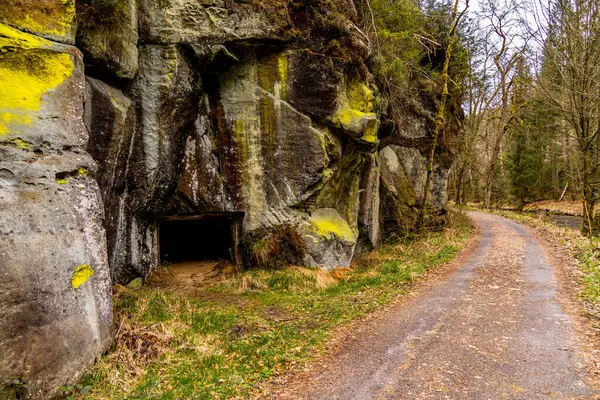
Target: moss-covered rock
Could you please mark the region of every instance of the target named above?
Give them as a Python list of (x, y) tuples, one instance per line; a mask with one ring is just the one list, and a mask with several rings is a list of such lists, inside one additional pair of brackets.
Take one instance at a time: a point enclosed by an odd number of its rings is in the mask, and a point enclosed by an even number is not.
[(360, 191), (361, 177), (366, 160), (364, 155), (358, 151), (351, 141), (346, 147), (344, 154), (338, 164), (333, 176), (318, 194), (316, 200), (316, 208), (334, 208), (347, 222), (355, 233), (358, 234), (358, 216), (360, 204)]
[(357, 235), (353, 229), (349, 226), (347, 221), (334, 209), (330, 208), (321, 208), (313, 211), (310, 217), (307, 235), (308, 253), (305, 262), (306, 265), (330, 270), (340, 267), (346, 267), (350, 266), (357, 240)]
[(380, 198), (380, 191), (381, 171), (378, 154), (369, 154), (364, 156), (366, 157), (365, 167), (362, 172), (359, 194), (360, 198), (359, 205), (358, 226), (360, 235), (359, 240), (360, 250), (368, 250), (372, 249), (378, 245), (380, 241), (381, 232), (380, 209), (381, 205)]
[(224, 121), (222, 134), (231, 138), (221, 152), (224, 156), (223, 172), (225, 185), (233, 189), (231, 196), (237, 208), (247, 211), (245, 220), (250, 230), (268, 223), (270, 210), (295, 206), (314, 194), (317, 186), (324, 178), (323, 174), (328, 164), (325, 134), (313, 126), (310, 118), (294, 109), (287, 101), (287, 87), (295, 78), (288, 68), (289, 55), (285, 53), (250, 56), (241, 64), (221, 77), (220, 96)]
[(363, 82), (351, 81), (346, 85), (345, 90), (340, 92), (336, 103), (338, 107), (330, 118), (333, 124), (337, 127), (343, 130), (363, 144), (372, 144), (375, 150), (380, 142), (377, 136), (379, 121), (379, 117), (373, 112), (375, 103), (373, 93)]
[[(410, 232), (414, 230), (418, 211), (417, 204), (417, 194), (415, 190), (415, 185), (412, 181), (404, 164), (408, 161), (398, 156), (402, 154), (402, 149), (397, 146), (391, 145), (381, 150), (379, 157), (379, 161), (381, 168), (380, 198), (381, 204), (380, 216), (382, 228), (388, 238), (397, 237)], [(414, 179), (422, 179), (424, 176), (422, 172), (415, 169), (418, 166), (410, 165)], [(423, 184), (419, 181), (421, 188)]]
[(349, 244), (354, 244), (356, 241), (356, 234), (350, 227), (347, 222), (343, 219), (335, 209), (317, 209), (312, 214), (309, 220), (312, 225), (314, 234), (315, 233), (326, 240), (337, 239)]
[(125, 250), (130, 248), (133, 211), (124, 205), (128, 203), (127, 194), (129, 187), (129, 172), (132, 159), (136, 122), (135, 108), (132, 101), (120, 90), (101, 81), (87, 77), (86, 82), (85, 111), (85, 124), (91, 133), (87, 148), (98, 164), (98, 172), (95, 177), (100, 186), (106, 217), (104, 224), (107, 234), (108, 254), (112, 277), (116, 282), (129, 276), (129, 268), (131, 256), (131, 252)]
[(75, 21), (75, 0), (11, 0), (0, 2), (0, 22), (30, 33), (55, 41), (74, 45), (76, 28)]

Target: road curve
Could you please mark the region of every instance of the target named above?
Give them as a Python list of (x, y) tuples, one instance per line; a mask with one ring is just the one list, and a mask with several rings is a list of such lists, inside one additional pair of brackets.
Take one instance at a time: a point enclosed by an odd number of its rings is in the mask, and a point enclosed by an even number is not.
[(587, 376), (574, 336), (571, 319), (557, 301), (557, 287), (552, 268), (537, 241), (524, 227), (512, 221), (482, 212), (469, 212), (470, 216), (480, 228), (481, 238), (472, 256), (446, 281), (399, 307), (394, 307), (342, 345), (340, 351), (303, 380), (301, 385), (290, 384), (289, 389), (273, 397), (279, 398), (310, 399), (470, 399), (594, 399), (599, 395), (587, 383)]

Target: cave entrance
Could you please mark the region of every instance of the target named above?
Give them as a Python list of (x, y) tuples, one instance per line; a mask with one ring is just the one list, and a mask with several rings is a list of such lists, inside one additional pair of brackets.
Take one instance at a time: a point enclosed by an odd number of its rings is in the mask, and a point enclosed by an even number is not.
[(211, 213), (192, 215), (163, 216), (157, 219), (158, 231), (158, 247), (160, 258), (160, 263), (180, 264), (194, 262), (227, 260), (236, 265), (240, 265), (239, 242), (243, 212), (237, 213)]

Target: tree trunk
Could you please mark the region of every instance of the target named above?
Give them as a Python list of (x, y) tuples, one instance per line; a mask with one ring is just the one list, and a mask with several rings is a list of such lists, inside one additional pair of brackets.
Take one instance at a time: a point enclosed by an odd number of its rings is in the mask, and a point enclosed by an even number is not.
[(486, 209), (491, 209), (491, 198), (496, 176), (495, 172), (496, 168), (497, 161), (500, 154), (501, 143), (505, 133), (509, 127), (504, 126), (500, 134), (496, 139), (492, 153), (489, 167), (486, 179), (486, 185), (484, 207)]
[(458, 15), (458, 8), (460, 0), (455, 0), (452, 16), (452, 20), (449, 35), (449, 39), (446, 51), (442, 75), (442, 93), (440, 103), (436, 117), (430, 153), (427, 164), (426, 178), (424, 188), (424, 192), (416, 222), (416, 231), (419, 232), (423, 225), (427, 212), (427, 207), (431, 178), (433, 171), (436, 149), (438, 145), (439, 136), (443, 128), (445, 121), (445, 117), (446, 105), (449, 94), (448, 84), (450, 80), (449, 73), (449, 69), (455, 37), (455, 32), (459, 22), (462, 17), (466, 12), (468, 8), (468, 0), (467, 0), (465, 9)]

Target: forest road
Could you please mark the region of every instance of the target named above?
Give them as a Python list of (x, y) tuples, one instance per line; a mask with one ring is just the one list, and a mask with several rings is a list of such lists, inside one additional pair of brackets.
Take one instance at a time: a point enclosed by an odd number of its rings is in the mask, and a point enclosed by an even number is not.
[(558, 286), (549, 259), (540, 245), (524, 226), (504, 218), (481, 212), (469, 212), (470, 216), (479, 227), (480, 239), (471, 255), (443, 282), (399, 306), (392, 306), (381, 315), (359, 327), (342, 345), (338, 353), (329, 357), (296, 383), (292, 381), (283, 393), (278, 393), (275, 398), (312, 399), (470, 399), (596, 399), (599, 395), (590, 385), (583, 359), (575, 337), (572, 318), (563, 308), (558, 299)]

